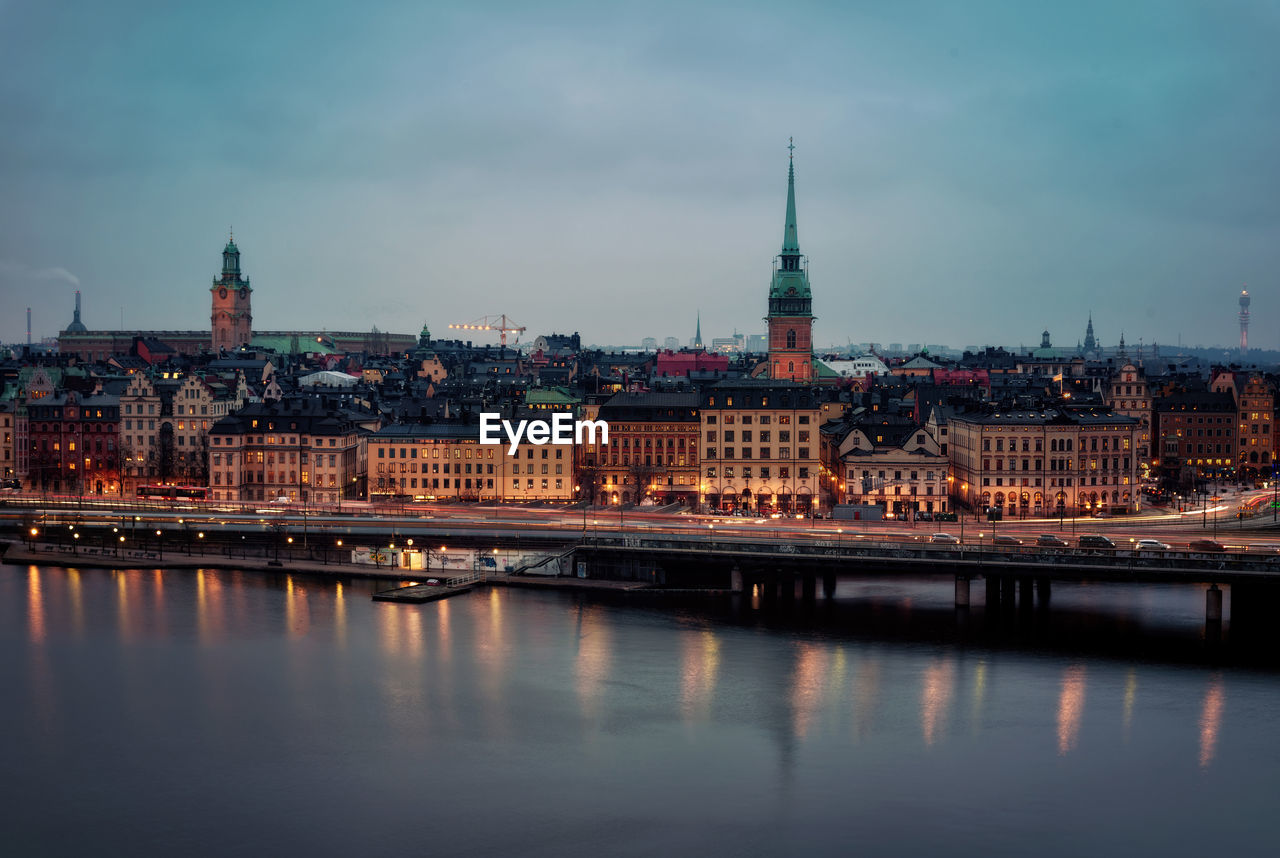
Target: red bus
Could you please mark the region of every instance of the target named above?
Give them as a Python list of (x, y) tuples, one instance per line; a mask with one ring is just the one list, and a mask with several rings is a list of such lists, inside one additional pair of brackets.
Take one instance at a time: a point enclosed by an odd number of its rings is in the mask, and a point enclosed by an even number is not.
[(137, 487), (136, 495), (138, 499), (176, 500), (208, 500), (209, 496), (208, 487), (164, 485), (146, 485)]

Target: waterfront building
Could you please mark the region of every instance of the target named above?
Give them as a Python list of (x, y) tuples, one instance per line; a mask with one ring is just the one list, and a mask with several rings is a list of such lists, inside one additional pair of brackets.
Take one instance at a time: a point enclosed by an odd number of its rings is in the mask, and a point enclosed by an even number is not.
[(1139, 426), (1139, 434), (1136, 444), (1136, 454), (1140, 463), (1140, 475), (1145, 479), (1158, 464), (1158, 460), (1152, 458), (1152, 431), (1153, 397), (1143, 369), (1131, 363), (1126, 363), (1115, 371), (1107, 383), (1105, 401), (1113, 412), (1137, 419)]
[[(523, 440), (512, 452), (505, 436), (500, 444), (480, 444), (480, 426), (474, 422), (440, 421), (427, 424), (415, 423), (386, 425), (368, 437), (370, 497), (375, 500), (435, 501), (566, 502), (575, 500), (575, 445), (534, 444)], [(546, 415), (526, 414), (525, 418), (544, 419)]]
[(702, 390), (700, 404), (701, 430), (698, 453), (702, 471), (699, 499), (712, 509), (791, 513), (817, 511), (821, 468), (819, 428), (822, 411), (819, 390), (808, 385), (764, 380), (725, 381)]
[(1268, 478), (1273, 464), (1272, 425), (1276, 405), (1274, 391), (1267, 379), (1258, 371), (1221, 371), (1216, 374), (1211, 386), (1211, 390), (1230, 393), (1234, 398), (1237, 414), (1235, 425), (1237, 430), (1236, 447), (1236, 478), (1245, 483)]
[(825, 458), (828, 470), (834, 475), (835, 495), (843, 503), (878, 505), (889, 514), (915, 514), (921, 512), (947, 512), (949, 508), (947, 494), (948, 461), (937, 441), (926, 428), (909, 418), (874, 415), (866, 415), (864, 419), (855, 418), (823, 426), (824, 445), (829, 452)]
[(1156, 400), (1154, 437), (1159, 438), (1160, 477), (1169, 488), (1193, 490), (1210, 481), (1233, 480), (1238, 436), (1235, 404), (1232, 393), (1199, 390), (1173, 392)]
[(1035, 409), (995, 409), (953, 414), (946, 425), (949, 431), (950, 491), (955, 501), (975, 511), (997, 510), (1010, 517), (1073, 515), (1103, 512), (1114, 514), (1138, 511), (1140, 502), (1138, 461), (1136, 451), (1140, 428), (1137, 420), (1101, 407), (1058, 406)]
[(787, 200), (782, 248), (775, 264), (768, 295), (768, 355), (767, 374), (771, 379), (808, 382), (816, 377), (812, 346), (812, 298), (806, 260), (799, 250), (796, 213), (793, 152), (789, 159)]
[(17, 428), (17, 413), (18, 405), (14, 400), (0, 402), (0, 479), (5, 481), (18, 479), (16, 450), (15, 443)]
[(598, 408), (597, 419), (608, 421), (609, 446), (583, 444), (578, 478), (583, 491), (595, 503), (681, 503), (692, 507), (697, 504), (699, 495), (699, 395), (694, 392), (669, 393), (617, 393)]
[(498, 499), (502, 475), (500, 458), (506, 454), (505, 445), (480, 445), (479, 424), (468, 422), (438, 421), (427, 424), (413, 423), (386, 425), (368, 437), (369, 495), (371, 500), (448, 500), (481, 501)]
[(252, 502), (269, 502), (283, 497), (292, 502), (334, 504), (363, 496), (366, 467), (366, 430), (361, 424), (361, 417), (318, 397), (253, 403), (213, 423), (209, 430), (210, 484), (213, 499)]
[(119, 494), (122, 488), (119, 466), (118, 433), (120, 397), (105, 394), (84, 395), (72, 390), (44, 396), (28, 403), (29, 461), (32, 490), (94, 495)]

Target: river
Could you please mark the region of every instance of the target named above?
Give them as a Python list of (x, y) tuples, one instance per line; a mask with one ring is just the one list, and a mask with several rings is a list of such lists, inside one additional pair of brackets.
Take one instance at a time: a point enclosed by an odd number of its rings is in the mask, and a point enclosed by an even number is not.
[(1136, 588), (1105, 612), (1087, 588), (1056, 589), (1053, 609), (1076, 619), (1045, 638), (956, 634), (947, 588), (876, 584), (857, 601), (844, 581), (835, 607), (802, 621), (763, 618), (748, 607), (494, 588), (424, 605), (374, 603), (373, 583), (221, 571), (101, 570), (0, 565), (0, 725), (6, 855), (658, 855), (886, 855), (1275, 854), (1275, 801), (1280, 792), (1280, 674), (1184, 658), (1190, 643), (1159, 650), (1070, 645), (1094, 628), (1123, 643), (1170, 625), (1198, 640), (1204, 594), (1193, 588)]

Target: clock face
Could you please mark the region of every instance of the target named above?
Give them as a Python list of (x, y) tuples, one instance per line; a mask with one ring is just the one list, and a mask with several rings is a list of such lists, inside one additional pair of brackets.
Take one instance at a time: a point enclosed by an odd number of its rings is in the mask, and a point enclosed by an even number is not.
[(227, 288), (223, 287), (219, 289), (219, 297), (224, 300), (227, 296)]
[(239, 291), (239, 296), (243, 301), (247, 296), (247, 288), (243, 287)]

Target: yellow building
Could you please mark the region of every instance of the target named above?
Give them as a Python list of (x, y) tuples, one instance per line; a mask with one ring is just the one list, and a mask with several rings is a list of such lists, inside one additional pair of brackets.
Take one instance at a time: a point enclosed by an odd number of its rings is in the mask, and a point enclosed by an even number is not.
[(737, 380), (704, 388), (700, 404), (699, 458), (701, 465), (700, 499), (706, 506), (723, 511), (745, 510), (756, 513), (808, 513), (820, 509), (821, 441), (819, 434), (822, 407), (818, 389), (799, 383)]

